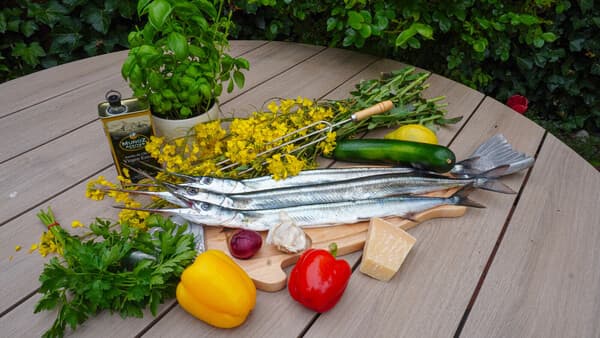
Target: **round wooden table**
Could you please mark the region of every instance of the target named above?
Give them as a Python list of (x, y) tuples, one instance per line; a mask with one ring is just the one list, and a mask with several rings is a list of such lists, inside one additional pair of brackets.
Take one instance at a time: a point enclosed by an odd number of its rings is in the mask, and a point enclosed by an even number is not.
[[(125, 319), (104, 312), (86, 322), (73, 335), (96, 337), (204, 337), (227, 336), (252, 337), (367, 337), (527, 337), (590, 337), (600, 335), (600, 174), (569, 148), (534, 123), (488, 96), (434, 74), (426, 96), (446, 95), (449, 117), (464, 116), (461, 122), (438, 132), (440, 143), (450, 146), (459, 159), (466, 158), (479, 144), (496, 134), (503, 133), (516, 150), (536, 156), (534, 168), (501, 179), (518, 193), (512, 196), (476, 190), (472, 198), (486, 205), (487, 209), (470, 209), (460, 218), (430, 220), (409, 231), (418, 240), (398, 274), (389, 283), (379, 282), (355, 271), (341, 301), (332, 311), (319, 315), (294, 302), (286, 291), (258, 293), (257, 306), (243, 326), (230, 330), (215, 329), (193, 318), (171, 300), (160, 306), (156, 319), (147, 311), (142, 319)], [(38, 240), (43, 228), (35, 213), (51, 205), (58, 220), (90, 222), (97, 216), (116, 217), (111, 201), (93, 202), (83, 197), (87, 181), (101, 175), (113, 180), (116, 174), (96, 107), (109, 89), (119, 90), (126, 98), (132, 94), (119, 72), (127, 52), (119, 52), (73, 62), (0, 84), (0, 127), (2, 138), (0, 157), (0, 286), (0, 337), (36, 337), (49, 328), (57, 313), (51, 312), (32, 314), (38, 298), (38, 277), (47, 259), (27, 252), (27, 248)], [(258, 41), (232, 41), (232, 54), (247, 57), (251, 65), (244, 88), (221, 97), (223, 111), (247, 113), (271, 97), (345, 98), (359, 80), (375, 78), (381, 72), (403, 67), (397, 62), (339, 49), (291, 43)], [(359, 252), (342, 257), (355, 266), (361, 258)], [(16, 244), (24, 248), (16, 253)]]

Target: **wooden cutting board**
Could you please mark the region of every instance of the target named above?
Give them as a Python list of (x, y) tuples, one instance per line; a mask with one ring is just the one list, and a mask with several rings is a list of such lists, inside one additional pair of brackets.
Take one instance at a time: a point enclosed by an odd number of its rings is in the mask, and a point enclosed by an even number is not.
[[(264, 242), (266, 231), (260, 233), (263, 237), (263, 245), (256, 255), (246, 261), (233, 258), (249, 275), (258, 289), (271, 292), (278, 291), (286, 287), (287, 276), (283, 269), (295, 263), (301, 254), (287, 254), (280, 251), (273, 245), (268, 245)], [(305, 229), (306, 234), (311, 238), (313, 248), (327, 249), (330, 243), (335, 242), (338, 247), (338, 256), (342, 256), (362, 249), (365, 243), (369, 222), (363, 222), (354, 224)], [(392, 218), (386, 219), (393, 224), (405, 230), (409, 229), (424, 221), (435, 218), (448, 217), (461, 217), (466, 211), (466, 206), (444, 205), (426, 211), (416, 215), (414, 221), (398, 218)], [(229, 254), (227, 243), (227, 233), (236, 229), (212, 228), (205, 227), (205, 239), (207, 248), (221, 250)]]

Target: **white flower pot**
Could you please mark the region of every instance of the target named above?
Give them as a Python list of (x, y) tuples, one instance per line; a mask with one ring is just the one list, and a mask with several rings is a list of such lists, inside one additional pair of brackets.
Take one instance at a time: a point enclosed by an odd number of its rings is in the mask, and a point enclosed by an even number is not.
[(168, 139), (173, 139), (185, 136), (191, 128), (193, 128), (196, 124), (213, 120), (218, 118), (219, 114), (219, 109), (217, 104), (214, 104), (206, 113), (186, 119), (178, 120), (166, 119), (152, 115), (155, 129), (157, 136), (162, 136)]

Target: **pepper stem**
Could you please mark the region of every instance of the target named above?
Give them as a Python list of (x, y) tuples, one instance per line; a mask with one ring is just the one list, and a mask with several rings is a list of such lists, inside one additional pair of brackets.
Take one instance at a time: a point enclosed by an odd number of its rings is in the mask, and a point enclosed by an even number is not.
[(338, 256), (337, 255), (338, 247), (336, 243), (335, 242), (331, 242), (328, 247), (329, 251), (332, 255), (334, 257)]

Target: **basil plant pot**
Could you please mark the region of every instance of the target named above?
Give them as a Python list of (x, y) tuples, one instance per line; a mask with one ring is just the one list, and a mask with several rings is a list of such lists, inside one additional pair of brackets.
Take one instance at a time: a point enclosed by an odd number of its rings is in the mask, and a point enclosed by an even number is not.
[(177, 0), (139, 0), (137, 8), (139, 17), (146, 23), (128, 34), (130, 50), (121, 70), (123, 76), (128, 82), (135, 97), (144, 97), (148, 100), (158, 135), (166, 137), (170, 139), (183, 136), (196, 124), (218, 118), (218, 99), (225, 88), (230, 93), (236, 87), (242, 88), (246, 79), (241, 70), (250, 68), (247, 60), (226, 54), (229, 47), (228, 34), (232, 23), (231, 19), (232, 11), (228, 9), (224, 0), (205, 0), (199, 1)]
[(157, 137), (158, 136), (164, 137), (170, 140), (186, 136), (191, 129), (197, 124), (214, 120), (219, 118), (219, 109), (218, 104), (215, 103), (207, 112), (196, 116), (184, 119), (170, 119), (152, 115), (154, 125)]

